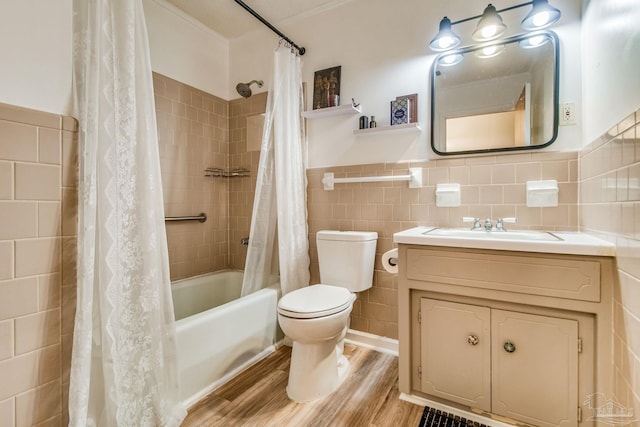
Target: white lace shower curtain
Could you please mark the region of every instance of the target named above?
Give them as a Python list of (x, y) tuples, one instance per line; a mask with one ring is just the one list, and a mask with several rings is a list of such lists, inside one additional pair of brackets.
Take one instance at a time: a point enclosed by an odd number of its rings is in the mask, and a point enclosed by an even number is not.
[(75, 111), (79, 124), (78, 279), (76, 312), (69, 397), (69, 425), (75, 427), (98, 426), (179, 426), (187, 414), (179, 398), (173, 306), (171, 298), (156, 124), (148, 41), (141, 0), (73, 0), (74, 62), (73, 66)]
[(309, 284), (309, 252), (306, 201), (306, 157), (305, 142), (301, 118), (302, 104), (302, 87), (300, 58), (287, 47), (281, 46), (275, 50), (273, 76), (268, 96), (252, 217), (249, 243), (242, 292), (245, 296), (268, 285), (270, 280), (276, 230), (278, 238), (280, 284), (283, 295), (291, 291)]

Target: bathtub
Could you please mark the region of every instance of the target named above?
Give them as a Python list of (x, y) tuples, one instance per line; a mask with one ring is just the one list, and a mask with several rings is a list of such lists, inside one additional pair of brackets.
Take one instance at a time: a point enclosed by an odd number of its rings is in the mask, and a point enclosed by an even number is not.
[(250, 295), (240, 298), (243, 275), (242, 271), (232, 271), (228, 270), (172, 282), (172, 292), (176, 322), (178, 372), (180, 381), (180, 395), (186, 406), (190, 406), (246, 368), (275, 350), (277, 342), (283, 337), (277, 322), (277, 302), (279, 294), (279, 284), (275, 283)]

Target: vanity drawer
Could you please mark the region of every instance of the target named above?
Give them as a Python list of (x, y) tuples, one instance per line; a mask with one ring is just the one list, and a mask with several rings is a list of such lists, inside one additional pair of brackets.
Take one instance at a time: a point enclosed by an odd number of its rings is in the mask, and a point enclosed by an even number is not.
[(408, 248), (406, 272), (408, 280), (430, 281), (479, 288), (596, 302), (600, 302), (600, 263), (595, 260), (543, 255), (537, 256), (509, 255), (446, 250)]

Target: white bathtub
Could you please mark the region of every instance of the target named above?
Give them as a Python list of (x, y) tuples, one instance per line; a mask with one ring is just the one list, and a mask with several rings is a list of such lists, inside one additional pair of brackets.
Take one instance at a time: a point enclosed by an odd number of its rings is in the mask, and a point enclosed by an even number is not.
[(178, 355), (177, 354), (181, 398), (188, 407), (244, 369), (275, 350), (275, 345), (282, 336), (277, 321), (277, 303), (280, 284), (276, 284), (240, 299), (243, 272), (239, 271), (222, 271), (173, 282), (172, 287), (176, 324)]

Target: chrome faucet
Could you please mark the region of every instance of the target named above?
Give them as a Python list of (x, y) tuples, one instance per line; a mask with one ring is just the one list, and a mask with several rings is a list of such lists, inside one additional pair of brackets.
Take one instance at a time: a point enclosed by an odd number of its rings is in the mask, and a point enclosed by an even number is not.
[(478, 230), (482, 230), (482, 227), (480, 222), (480, 218), (476, 217), (462, 217), (462, 222), (466, 223), (467, 222), (473, 222), (473, 226), (471, 228), (472, 231)]
[(490, 218), (486, 218), (486, 219), (484, 223), (484, 227), (486, 231), (491, 231), (493, 227), (492, 223)]
[(513, 217), (510, 217), (506, 218), (498, 218), (497, 222), (496, 223), (495, 231), (508, 231), (504, 227), (504, 223), (515, 223), (517, 222), (517, 218)]

